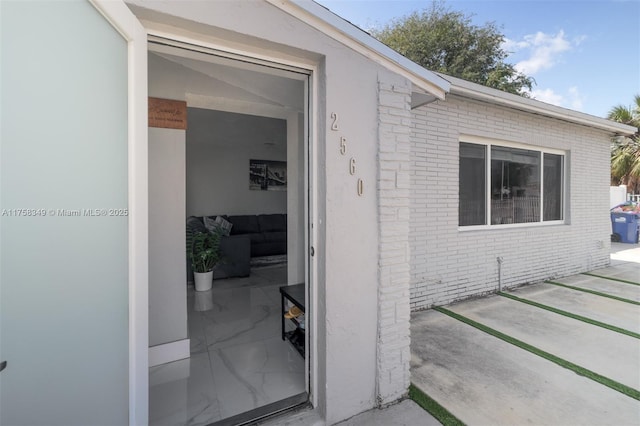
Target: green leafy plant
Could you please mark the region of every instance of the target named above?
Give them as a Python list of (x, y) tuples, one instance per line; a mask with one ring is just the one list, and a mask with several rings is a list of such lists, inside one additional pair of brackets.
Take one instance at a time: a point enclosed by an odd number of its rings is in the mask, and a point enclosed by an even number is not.
[(220, 249), (220, 242), (221, 234), (218, 232), (198, 232), (191, 235), (190, 248), (190, 257), (193, 271), (199, 273), (211, 272), (221, 260)]
[(474, 24), (472, 15), (450, 9), (444, 0), (435, 0), (427, 8), (393, 20), (382, 28), (372, 30), (372, 35), (385, 44), (416, 63), (428, 69), (528, 98), (535, 80), (517, 70), (516, 66), (507, 62), (509, 54), (505, 46), (506, 37), (496, 23), (488, 22), (481, 26)]
[[(616, 185), (622, 184), (627, 185), (629, 193), (640, 193), (640, 130), (637, 130), (632, 136), (615, 136), (612, 141), (611, 150), (611, 184)], [(630, 106), (619, 105), (612, 108), (607, 117), (608, 119), (638, 128), (640, 127), (640, 95), (634, 96), (634, 103)]]

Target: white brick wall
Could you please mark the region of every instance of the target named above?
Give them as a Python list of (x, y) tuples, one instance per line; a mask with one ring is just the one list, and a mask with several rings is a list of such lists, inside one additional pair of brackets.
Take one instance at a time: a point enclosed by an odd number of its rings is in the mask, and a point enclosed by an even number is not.
[[(411, 310), (417, 310), (495, 291), (498, 285), (497, 257), (502, 256), (504, 260), (502, 267), (503, 288), (583, 272), (607, 265), (609, 261), (610, 225), (608, 209), (609, 185), (609, 136), (604, 132), (562, 121), (449, 95), (446, 101), (434, 103), (412, 111), (411, 152), (410, 243), (411, 253)], [(537, 146), (567, 150), (568, 164), (569, 201), (565, 225), (469, 231), (458, 231), (458, 197), (459, 137), (460, 133)]]
[(378, 323), (377, 364), (377, 396), (379, 406), (395, 401), (406, 394), (409, 386), (410, 338), (409, 329), (410, 309), (409, 305), (410, 295), (410, 249), (409, 244), (410, 216), (411, 162), (410, 158), (411, 144), (410, 138), (411, 124), (410, 97), (410, 83), (402, 80), (392, 83), (379, 83), (378, 130), (379, 152), (379, 172), (377, 190), (380, 222), (379, 255)]

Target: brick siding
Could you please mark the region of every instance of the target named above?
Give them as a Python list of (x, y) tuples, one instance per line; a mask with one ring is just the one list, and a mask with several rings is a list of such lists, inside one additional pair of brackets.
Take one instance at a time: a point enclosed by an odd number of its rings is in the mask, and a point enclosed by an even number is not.
[(402, 81), (393, 83), (379, 83), (378, 128), (379, 151), (378, 155), (379, 171), (377, 187), (379, 216), (379, 261), (377, 369), (377, 397), (379, 406), (395, 401), (405, 395), (409, 387), (410, 339), (409, 323), (410, 317), (409, 297), (410, 267), (410, 249), (409, 245), (410, 215), (411, 168), (410, 151), (411, 112), (410, 107), (411, 88), (409, 82)]
[[(411, 310), (418, 310), (496, 291), (498, 286), (497, 256), (503, 257), (502, 274), (503, 288), (569, 275), (608, 265), (611, 232), (608, 211), (609, 189), (609, 135), (605, 132), (558, 120), (471, 100), (449, 94), (446, 100), (433, 103), (412, 111), (411, 139), (410, 256), (410, 277)], [(568, 203), (565, 213), (566, 225), (463, 231), (458, 228), (458, 191), (459, 139), (461, 134), (479, 136), (501, 141), (513, 142), (567, 151)], [(387, 218), (383, 209), (381, 221)]]

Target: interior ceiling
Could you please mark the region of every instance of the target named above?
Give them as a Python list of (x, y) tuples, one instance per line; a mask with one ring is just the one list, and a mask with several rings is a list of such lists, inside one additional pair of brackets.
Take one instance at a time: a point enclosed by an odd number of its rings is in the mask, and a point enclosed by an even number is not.
[(261, 148), (267, 149), (286, 154), (287, 138), (286, 130), (287, 126), (286, 120), (251, 115), (197, 108), (188, 108), (188, 121), (187, 136), (188, 144), (212, 144), (218, 147), (225, 147), (254, 146), (261, 143)]
[(150, 53), (150, 54), (181, 67), (187, 75), (187, 80), (198, 80), (197, 86), (203, 89), (196, 94), (208, 94), (205, 92), (211, 92), (219, 97), (223, 92), (226, 97), (233, 99), (245, 100), (255, 103), (279, 107), (292, 111), (302, 112), (304, 108), (304, 85), (302, 81), (262, 72), (252, 70), (245, 67), (240, 68), (218, 63), (199, 60), (163, 53)]

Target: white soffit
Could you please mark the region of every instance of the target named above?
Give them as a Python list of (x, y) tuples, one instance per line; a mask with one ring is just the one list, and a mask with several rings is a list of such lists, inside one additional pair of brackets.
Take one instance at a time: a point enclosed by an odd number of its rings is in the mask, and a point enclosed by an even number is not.
[(410, 80), (413, 84), (439, 99), (444, 100), (446, 94), (451, 86), (447, 80), (411, 61), (377, 40), (359, 28), (340, 17), (324, 7), (310, 0), (266, 0), (266, 1), (348, 47), (392, 71)]
[(451, 94), (457, 95), (519, 110), (562, 120), (604, 130), (621, 135), (632, 135), (638, 130), (634, 127), (619, 123), (603, 118), (556, 106), (532, 99), (527, 98), (484, 86), (461, 79), (438, 73), (442, 77), (451, 83)]

